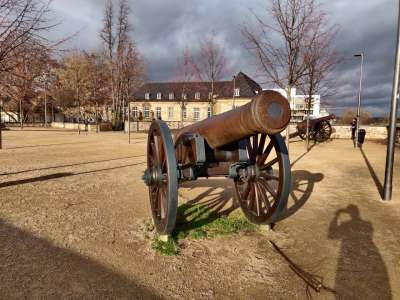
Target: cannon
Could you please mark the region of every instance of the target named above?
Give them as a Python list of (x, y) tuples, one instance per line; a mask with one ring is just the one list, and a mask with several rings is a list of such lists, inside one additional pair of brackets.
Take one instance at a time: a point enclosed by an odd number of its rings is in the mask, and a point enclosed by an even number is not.
[[(323, 142), (329, 139), (332, 133), (332, 129), (331, 125), (329, 121), (335, 119), (335, 115), (331, 114), (330, 115), (322, 117), (309, 120), (309, 139), (314, 140), (318, 142)], [(305, 140), (307, 136), (307, 119), (297, 124), (297, 133), (301, 139)]]
[(261, 91), (247, 104), (224, 113), (217, 115), (182, 128), (172, 136), (167, 124), (160, 120), (153, 120), (148, 134), (147, 155), (147, 168), (143, 176), (143, 180), (148, 187), (152, 215), (155, 227), (158, 233), (162, 235), (170, 235), (174, 229), (177, 215), (178, 197), (178, 185), (186, 181), (191, 181), (199, 178), (222, 177), (233, 179), (235, 187), (235, 197), (246, 217), (252, 222), (259, 224), (270, 224), (277, 220), (287, 202), (291, 180), (290, 164), (287, 149), (280, 132), (284, 130), (290, 121), (290, 108), (287, 99), (277, 92), (273, 91)]

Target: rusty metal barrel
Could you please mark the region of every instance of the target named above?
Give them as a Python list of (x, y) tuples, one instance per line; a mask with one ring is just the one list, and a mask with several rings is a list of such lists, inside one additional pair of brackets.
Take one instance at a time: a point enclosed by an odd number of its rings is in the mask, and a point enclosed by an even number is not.
[(275, 91), (268, 90), (260, 92), (251, 102), (237, 108), (182, 128), (175, 136), (175, 141), (184, 134), (198, 134), (202, 136), (213, 149), (217, 148), (242, 139), (257, 133), (274, 134), (278, 133), (284, 130), (290, 121), (290, 107), (287, 99), (279, 93)]

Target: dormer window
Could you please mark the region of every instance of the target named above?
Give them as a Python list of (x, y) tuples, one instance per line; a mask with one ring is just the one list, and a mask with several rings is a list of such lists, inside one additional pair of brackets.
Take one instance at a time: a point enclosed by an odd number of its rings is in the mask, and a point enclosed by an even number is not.
[(150, 93), (145, 93), (145, 99), (148, 100), (150, 99)]
[(200, 100), (200, 92), (196, 92), (195, 94), (195, 98), (196, 100)]
[(174, 100), (174, 93), (169, 93), (169, 100)]
[(157, 100), (161, 100), (162, 99), (162, 95), (159, 91), (157, 94)]
[(182, 99), (185, 100), (187, 99), (187, 94), (186, 93), (182, 93)]
[(234, 96), (240, 96), (240, 89), (239, 88), (235, 88), (234, 91)]

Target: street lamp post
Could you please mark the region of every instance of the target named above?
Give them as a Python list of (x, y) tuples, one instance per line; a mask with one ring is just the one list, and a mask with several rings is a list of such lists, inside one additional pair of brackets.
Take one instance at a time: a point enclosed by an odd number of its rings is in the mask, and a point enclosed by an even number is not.
[(45, 122), (44, 125), (45, 129), (47, 126), (47, 92), (45, 89), (44, 94), (44, 115), (45, 113), (44, 118), (45, 116), (44, 121)]
[(400, 14), (400, 4), (398, 4), (398, 11), (397, 30), (397, 45), (395, 57), (395, 61), (393, 81), (391, 100), (391, 108), (389, 124), (389, 131), (388, 140), (386, 161), (385, 172), (385, 177), (383, 189), (383, 200), (391, 200), (392, 196), (392, 184), (393, 174), (394, 152), (395, 148), (396, 128), (397, 119), (398, 99), (399, 71), (400, 73), (400, 24), (399, 20)]
[(236, 76), (233, 76), (233, 98), (232, 109), (236, 108), (235, 107), (235, 103), (236, 91)]
[(355, 56), (353, 57), (361, 57), (360, 68), (360, 75), (359, 88), (358, 99), (357, 114), (357, 118), (355, 142), (355, 147), (358, 147), (358, 138), (360, 122), (361, 121), (360, 114), (361, 100), (362, 86), (363, 68), (364, 53), (362, 52), (358, 54), (353, 55)]

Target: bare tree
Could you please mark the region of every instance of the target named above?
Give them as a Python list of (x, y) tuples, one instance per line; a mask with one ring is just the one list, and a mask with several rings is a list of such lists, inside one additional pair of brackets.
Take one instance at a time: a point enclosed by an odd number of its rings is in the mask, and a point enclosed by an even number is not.
[(25, 44), (20, 46), (11, 53), (8, 58), (14, 67), (12, 72), (5, 72), (1, 73), (0, 82), (0, 90), (3, 96), (6, 100), (4, 104), (5, 108), (7, 114), (16, 121), (13, 114), (8, 114), (9, 111), (18, 112), (18, 119), (22, 129), (25, 119), (32, 113), (41, 110), (40, 93), (43, 88), (42, 86), (41, 77), (46, 73), (53, 61), (47, 48), (34, 40), (28, 40)]
[(12, 70), (15, 66), (10, 58), (13, 52), (30, 40), (34, 39), (41, 42), (44, 46), (48, 41), (48, 39), (41, 35), (58, 24), (52, 23), (50, 19), (48, 19), (50, 0), (46, 1), (28, 0), (0, 0), (0, 72), (8, 71)]
[[(345, 110), (344, 110), (341, 117), (340, 121), (342, 124), (346, 124), (350, 125), (351, 121), (355, 118), (356, 118), (357, 113), (355, 109), (349, 108)], [(361, 109), (360, 116), (361, 122), (364, 124), (370, 124), (372, 121), (372, 117), (371, 113), (367, 110)]]
[[(113, 120), (114, 128), (121, 129), (124, 115), (125, 115), (125, 107), (132, 89), (135, 85), (135, 80), (140, 81), (144, 72), (143, 63), (141, 59), (134, 43), (130, 38), (129, 34), (132, 30), (129, 20), (129, 13), (130, 11), (127, 0), (120, 0), (118, 4), (118, 14), (115, 21), (114, 8), (111, 0), (107, 0), (103, 22), (103, 28), (100, 33), (101, 38), (105, 47), (109, 67), (111, 94), (112, 102)], [(134, 71), (128, 71), (129, 67)]]
[(306, 68), (305, 74), (301, 77), (299, 87), (306, 96), (306, 106), (307, 130), (306, 149), (309, 150), (309, 136), (308, 132), (309, 128), (309, 115), (311, 108), (313, 95), (317, 94), (317, 92), (323, 97), (333, 93), (334, 81), (329, 77), (335, 67), (341, 60), (334, 49), (332, 47), (334, 39), (337, 33), (337, 26), (328, 26), (327, 19), (325, 12), (319, 11), (318, 15), (312, 23), (306, 36), (306, 46), (302, 50), (302, 60)]
[(110, 84), (111, 90), (112, 106), (114, 109), (116, 103), (115, 98), (114, 70), (114, 48), (116, 39), (114, 33), (114, 12), (113, 5), (111, 0), (107, 0), (105, 10), (104, 12), (103, 27), (100, 33), (100, 36), (103, 42), (105, 49), (106, 55), (108, 59), (108, 63), (110, 75)]
[[(249, 51), (253, 54), (257, 61), (258, 71), (265, 80), (286, 91), (287, 98), (291, 104), (292, 100), (292, 89), (300, 84), (302, 78), (307, 72), (307, 68), (302, 55), (302, 50), (306, 48), (308, 42), (306, 37), (318, 17), (318, 12), (314, 0), (272, 0), (272, 6), (270, 10), (266, 8), (267, 12), (266, 16), (260, 16), (253, 12), (256, 25), (252, 26), (247, 24), (243, 26), (242, 31), (247, 41), (246, 46)], [(289, 130), (287, 130), (286, 139), (288, 146), (289, 134)]]
[(210, 95), (209, 99), (211, 112), (212, 116), (214, 111), (213, 106), (214, 106), (215, 88), (214, 82), (220, 80), (226, 75), (227, 66), (224, 48), (216, 41), (215, 33), (210, 34), (204, 41), (200, 43), (200, 51), (198, 56), (194, 58), (193, 67), (197, 78), (202, 81), (206, 81), (210, 83)]
[(195, 78), (195, 74), (192, 59), (189, 50), (186, 46), (183, 51), (182, 56), (178, 58), (177, 63), (177, 81), (182, 82), (181, 99), (180, 105), (181, 113), (181, 127), (183, 127), (184, 117), (184, 111), (186, 108), (186, 102), (183, 96), (187, 94), (187, 88), (189, 83)]

